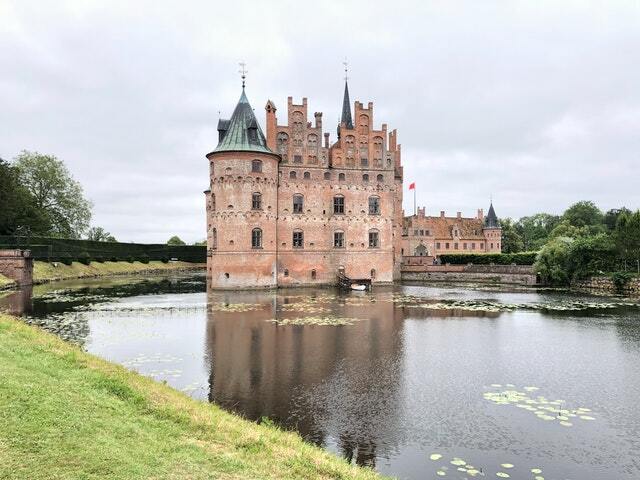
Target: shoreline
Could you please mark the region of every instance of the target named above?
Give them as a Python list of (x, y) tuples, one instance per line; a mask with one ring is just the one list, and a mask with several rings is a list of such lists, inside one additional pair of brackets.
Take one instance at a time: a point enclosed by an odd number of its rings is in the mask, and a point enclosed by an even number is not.
[(17, 318), (0, 313), (0, 362), (4, 365), (3, 384), (0, 388), (0, 409), (14, 414), (0, 417), (0, 477), (9, 479), (28, 478), (144, 478), (234, 478), (241, 479), (264, 478), (333, 478), (372, 480), (386, 478), (372, 470), (352, 465), (345, 460), (303, 440), (297, 433), (282, 430), (267, 422), (261, 425), (244, 419), (213, 404), (198, 401), (168, 386), (83, 351), (78, 347), (38, 328), (24, 324)]

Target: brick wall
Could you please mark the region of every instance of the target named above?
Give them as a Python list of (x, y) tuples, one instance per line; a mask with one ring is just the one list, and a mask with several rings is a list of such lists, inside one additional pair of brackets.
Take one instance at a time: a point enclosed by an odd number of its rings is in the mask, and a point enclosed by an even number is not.
[(0, 250), (0, 274), (16, 281), (19, 286), (23, 286), (32, 285), (33, 263), (29, 250), (17, 250)]

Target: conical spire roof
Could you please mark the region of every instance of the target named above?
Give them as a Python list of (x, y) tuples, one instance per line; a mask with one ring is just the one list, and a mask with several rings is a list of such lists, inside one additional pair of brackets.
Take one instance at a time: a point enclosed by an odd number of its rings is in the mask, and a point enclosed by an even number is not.
[(265, 137), (256, 119), (252, 108), (248, 100), (243, 86), (242, 93), (230, 120), (221, 120), (219, 123), (219, 129), (222, 135), (214, 152), (231, 151), (246, 151), (266, 153), (274, 153), (267, 147)]
[(487, 216), (485, 218), (484, 227), (487, 228), (500, 228), (500, 224), (497, 216), (494, 209), (492, 202), (491, 202)]
[(345, 124), (346, 128), (353, 129), (353, 125), (350, 106), (350, 101), (349, 97), (348, 84), (347, 80), (345, 80), (345, 88), (344, 92), (342, 112), (341, 119), (341, 124)]

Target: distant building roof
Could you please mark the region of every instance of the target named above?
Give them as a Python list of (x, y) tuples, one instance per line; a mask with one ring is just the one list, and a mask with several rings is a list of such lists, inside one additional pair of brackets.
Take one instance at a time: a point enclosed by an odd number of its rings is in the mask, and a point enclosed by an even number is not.
[[(433, 237), (437, 240), (445, 240), (453, 238), (453, 229), (459, 230), (459, 238), (473, 240), (484, 240), (482, 220), (478, 218), (456, 217), (424, 216), (425, 217), (412, 216), (410, 217), (405, 217), (405, 226), (409, 229), (428, 229), (429, 235)], [(413, 232), (409, 231), (409, 236), (413, 235)]]
[(243, 151), (267, 153), (274, 153), (267, 147), (265, 137), (256, 119), (252, 108), (247, 98), (243, 87), (242, 93), (233, 113), (230, 120), (220, 120), (218, 123), (218, 129), (221, 134), (218, 145), (213, 152), (234, 151)]
[(500, 228), (500, 224), (497, 216), (494, 209), (492, 202), (491, 202), (489, 210), (487, 215), (485, 218), (484, 224), (485, 228)]

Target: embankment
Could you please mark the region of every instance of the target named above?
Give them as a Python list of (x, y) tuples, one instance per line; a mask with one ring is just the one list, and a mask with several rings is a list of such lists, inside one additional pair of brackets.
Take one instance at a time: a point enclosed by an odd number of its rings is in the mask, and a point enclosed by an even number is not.
[(460, 282), (517, 285), (536, 285), (537, 278), (532, 266), (520, 265), (414, 265), (405, 264), (402, 268), (401, 275), (403, 281)]
[(571, 287), (578, 290), (587, 291), (592, 293), (613, 294), (617, 294), (629, 296), (640, 296), (640, 276), (632, 278), (620, 285), (616, 285), (615, 281), (610, 276), (596, 276), (588, 279), (572, 283)]
[(212, 478), (245, 479), (267, 478), (344, 479), (372, 479), (383, 478), (372, 471), (353, 466), (321, 449), (306, 443), (295, 433), (282, 431), (272, 426), (254, 424), (211, 404), (197, 401), (169, 387), (88, 354), (50, 334), (0, 313), (0, 363), (3, 375), (0, 384), (0, 478), (9, 480), (18, 479), (86, 478), (97, 479), (208, 479)]

